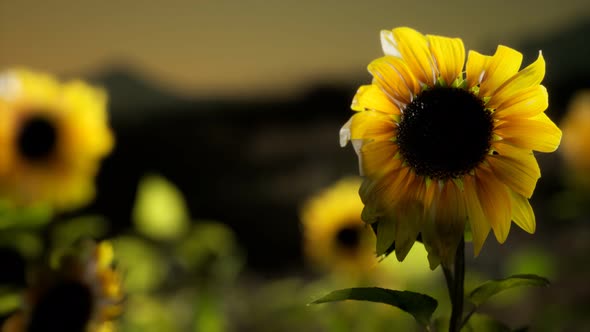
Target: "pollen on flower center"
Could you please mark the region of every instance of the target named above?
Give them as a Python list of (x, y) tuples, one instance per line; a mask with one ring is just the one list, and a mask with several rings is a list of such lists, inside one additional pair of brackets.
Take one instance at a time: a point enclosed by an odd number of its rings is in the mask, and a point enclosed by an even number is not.
[(88, 286), (76, 281), (62, 281), (52, 287), (42, 294), (39, 302), (33, 310), (27, 331), (32, 332), (50, 331), (75, 332), (85, 331), (87, 325), (91, 318), (93, 307), (92, 293)]
[(492, 136), (492, 117), (490, 111), (486, 109), (483, 102), (477, 97), (468, 91), (457, 88), (448, 88), (436, 87), (421, 93), (404, 109), (401, 121), (398, 128), (397, 141), (402, 156), (418, 175), (427, 176), (438, 179), (446, 179), (460, 176), (469, 172), (482, 162), (489, 150)]
[(359, 245), (361, 240), (361, 229), (357, 227), (349, 227), (351, 226), (340, 229), (336, 235), (336, 241), (339, 247), (352, 250), (356, 249)]
[(17, 148), (21, 156), (30, 161), (41, 161), (47, 159), (54, 151), (56, 147), (58, 135), (56, 126), (51, 120), (40, 116), (34, 116), (23, 123), (17, 138)]

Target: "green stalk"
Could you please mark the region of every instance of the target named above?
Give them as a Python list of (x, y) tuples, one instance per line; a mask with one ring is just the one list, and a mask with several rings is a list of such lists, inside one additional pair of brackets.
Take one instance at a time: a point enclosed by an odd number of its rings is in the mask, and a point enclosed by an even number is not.
[(465, 247), (464, 238), (462, 238), (458, 246), (455, 257), (453, 274), (450, 269), (443, 266), (443, 269), (452, 306), (452, 311), (449, 326), (449, 332), (459, 332), (462, 326), (463, 318), (464, 292), (465, 261)]
[(464, 294), (465, 261), (465, 247), (464, 238), (462, 238), (457, 249), (454, 266), (454, 279), (452, 311), (449, 329), (450, 332), (460, 332), (463, 316)]

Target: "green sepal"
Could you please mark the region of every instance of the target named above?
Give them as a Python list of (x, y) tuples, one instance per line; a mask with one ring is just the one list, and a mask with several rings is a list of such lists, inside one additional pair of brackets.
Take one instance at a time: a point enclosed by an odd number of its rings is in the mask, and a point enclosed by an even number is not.
[(390, 253), (389, 248), (393, 246), (395, 238), (395, 220), (389, 216), (385, 218), (380, 218), (376, 228), (376, 253), (378, 257), (387, 253)]
[(387, 304), (398, 308), (408, 313), (414, 317), (418, 323), (424, 326), (428, 325), (433, 314), (438, 304), (436, 300), (428, 295), (407, 291), (400, 291), (374, 287), (369, 287), (365, 288), (353, 288), (338, 290), (334, 291), (311, 303), (316, 304), (349, 300), (364, 301)]
[(367, 224), (369, 224), (374, 225), (379, 219), (380, 214), (377, 210), (373, 205), (365, 205), (361, 213), (361, 219)]
[(479, 306), (493, 296), (505, 290), (512, 288), (526, 286), (546, 287), (551, 283), (545, 278), (531, 274), (522, 274), (520, 275), (514, 275), (503, 279), (491, 280), (485, 282), (470, 293), (468, 297), (469, 299), (474, 305)]

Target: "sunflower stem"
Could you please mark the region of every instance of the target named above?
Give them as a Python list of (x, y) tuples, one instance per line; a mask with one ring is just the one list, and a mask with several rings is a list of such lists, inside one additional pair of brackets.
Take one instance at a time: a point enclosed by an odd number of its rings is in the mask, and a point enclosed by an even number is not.
[(453, 277), (453, 272), (447, 267), (443, 265), (442, 267), (446, 283), (449, 294), (452, 300), (454, 278)]
[(449, 332), (459, 332), (462, 326), (463, 318), (464, 290), (465, 264), (465, 247), (464, 238), (462, 238), (457, 249), (454, 265), (454, 271), (451, 281), (446, 272), (445, 273), (452, 305), (452, 310), (449, 327)]

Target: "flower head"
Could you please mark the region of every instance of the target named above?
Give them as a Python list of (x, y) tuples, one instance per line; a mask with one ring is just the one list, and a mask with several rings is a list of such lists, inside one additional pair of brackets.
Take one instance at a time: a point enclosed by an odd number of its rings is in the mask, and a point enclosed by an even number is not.
[(113, 267), (113, 251), (110, 243), (106, 242), (97, 243), (87, 242), (82, 251), (65, 256), (57, 270), (41, 275), (25, 294), (23, 309), (15, 314), (5, 322), (2, 328), (2, 332), (32, 332), (51, 331), (74, 332), (114, 332), (114, 319), (122, 313), (122, 302), (124, 298), (121, 286), (121, 274)]
[(301, 215), (305, 255), (313, 265), (325, 271), (358, 275), (375, 266), (377, 262), (374, 252), (375, 238), (371, 231), (361, 220), (360, 216), (363, 206), (358, 196), (358, 188), (361, 182), (360, 178), (347, 178), (341, 180), (313, 197), (304, 205)]
[(113, 145), (113, 138), (107, 123), (106, 101), (107, 97), (105, 91), (90, 86), (80, 81), (72, 81), (62, 84), (49, 75), (20, 69), (6, 71), (0, 74), (0, 165), (0, 198), (21, 205), (27, 205), (37, 203), (48, 203), (57, 208), (66, 208), (77, 207), (91, 199), (94, 193), (93, 178), (97, 172), (99, 160), (109, 153)]
[(381, 39), (385, 56), (371, 62), (367, 69), (373, 76), (373, 83), (360, 87), (352, 103), (352, 109), (356, 112), (341, 130), (340, 137), (343, 146), (351, 139), (360, 161), (361, 173), (366, 176), (359, 193), (364, 203), (363, 219), (377, 230), (378, 254), (385, 254), (394, 249), (398, 259), (402, 261), (420, 233), (428, 252), (432, 269), (440, 263), (452, 264), (454, 254), (466, 227), (472, 230), (475, 255), (479, 253), (491, 228), (500, 244), (506, 240), (512, 221), (529, 233), (535, 232), (535, 217), (528, 200), (532, 195), (541, 172), (532, 151), (551, 152), (558, 147), (562, 133), (544, 113), (549, 103), (546, 88), (540, 84), (545, 74), (545, 63), (541, 53), (535, 62), (520, 71), (522, 54), (510, 48), (500, 45), (492, 57), (470, 51), (467, 56), (461, 39), (423, 34), (405, 27), (382, 32)]

